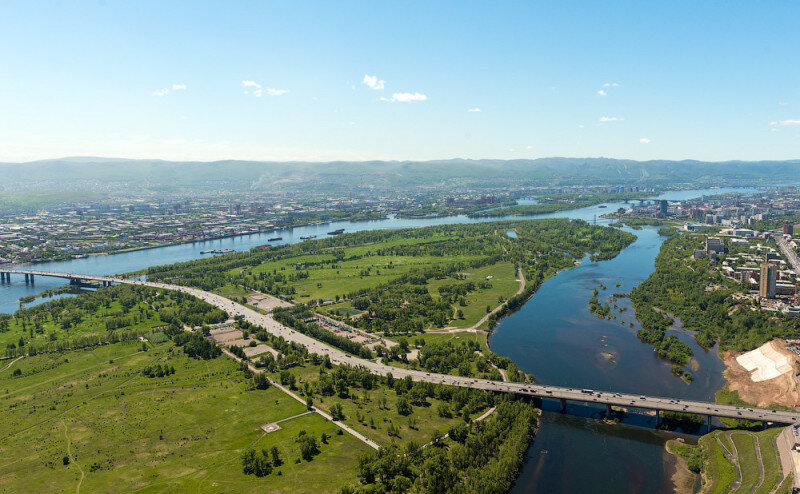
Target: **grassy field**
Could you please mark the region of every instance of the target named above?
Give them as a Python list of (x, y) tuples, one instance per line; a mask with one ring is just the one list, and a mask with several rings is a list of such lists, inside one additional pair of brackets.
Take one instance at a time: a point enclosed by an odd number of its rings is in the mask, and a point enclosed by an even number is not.
[(756, 451), (754, 439), (750, 436), (744, 433), (734, 433), (730, 435), (736, 447), (738, 455), (738, 461), (742, 476), (742, 481), (740, 487), (735, 491), (742, 493), (749, 493), (758, 482), (759, 478), (759, 463), (756, 455)]
[[(728, 493), (732, 484), (737, 479), (736, 466), (725, 457), (722, 449), (718, 443), (716, 437), (730, 450), (726, 431), (716, 431), (699, 439), (705, 456), (704, 477), (709, 484), (703, 492), (716, 493)], [(732, 431), (732, 438), (735, 444), (738, 455), (738, 465), (742, 474), (742, 483), (735, 492), (742, 493), (750, 493), (759, 481), (759, 465), (756, 453), (756, 444), (754, 438), (747, 431)], [(777, 427), (751, 433), (758, 437), (764, 476), (764, 481), (754, 493), (765, 494), (772, 492), (776, 487), (780, 478), (780, 465), (777, 451), (774, 444), (775, 438), (782, 432), (783, 428)]]
[(780, 477), (780, 465), (777, 451), (774, 444), (775, 438), (780, 434), (783, 429), (778, 427), (754, 433), (758, 436), (760, 449), (764, 470), (764, 481), (761, 487), (756, 490), (756, 494), (767, 494), (771, 492)]
[[(725, 456), (721, 447), (717, 442), (714, 436), (716, 433), (704, 435), (699, 441), (707, 455), (705, 470), (705, 475), (707, 480), (710, 484), (706, 492), (713, 494), (725, 494), (729, 493), (731, 485), (737, 478), (735, 467)], [(721, 439), (725, 445), (724, 438), (719, 438)]]
[[(440, 400), (429, 398), (427, 406), (415, 406), (409, 417), (398, 414), (397, 403), (400, 398), (395, 391), (383, 386), (368, 390), (351, 388), (347, 397), (314, 395), (314, 404), (325, 410), (330, 410), (333, 405), (340, 404), (345, 418), (343, 422), (379, 444), (386, 446), (392, 443), (402, 444), (412, 440), (419, 444), (427, 442), (433, 435), (442, 436), (451, 426), (464, 422), (461, 417), (444, 418), (439, 416), (437, 410)], [(321, 367), (308, 364), (294, 367), (288, 370), (297, 378), (296, 388), (303, 389), (305, 383), (312, 384), (319, 378)], [(394, 435), (389, 434), (390, 425), (396, 427), (398, 433)], [(280, 373), (272, 373), (271, 378), (280, 381)]]
[[(0, 491), (39, 492), (75, 491), (78, 486), (85, 492), (171, 492), (182, 491), (209, 492), (335, 492), (338, 486), (355, 479), (357, 458), (370, 448), (349, 435), (337, 435), (338, 427), (316, 415), (307, 415), (281, 424), (282, 430), (266, 435), (259, 426), (290, 417), (306, 410), (303, 405), (276, 389), (246, 391), (247, 382), (235, 362), (223, 357), (207, 361), (192, 359), (165, 343), (142, 353), (141, 343), (127, 342), (87, 350), (35, 356), (19, 360), (0, 375)], [(261, 479), (241, 472), (240, 454), (247, 447), (268, 448), (277, 444), (284, 463), (271, 474)], [(330, 436), (329, 444), (320, 444), (321, 453), (310, 462), (299, 460), (299, 447), (295, 441), (301, 429), (318, 438), (323, 432)], [(175, 374), (160, 378), (147, 378), (141, 372), (145, 366), (168, 362), (175, 367)]]
[[(488, 335), (469, 332), (458, 332), (454, 333), (446, 332), (429, 332), (414, 335), (410, 337), (406, 338), (412, 346), (414, 341), (419, 339), (423, 340), (427, 343), (442, 343), (449, 342), (458, 343), (466, 341), (476, 341), (484, 352), (489, 350), (487, 336)], [(388, 338), (396, 341), (401, 338)]]
[[(297, 273), (299, 268), (309, 276), (291, 281), (295, 292), (295, 302), (332, 301), (324, 310), (332, 315), (342, 312), (351, 315), (358, 313), (346, 302), (338, 303), (337, 296), (343, 298), (348, 294), (390, 282), (414, 269), (431, 267), (443, 264), (440, 256), (418, 256), (378, 255), (377, 251), (400, 245), (435, 242), (442, 239), (435, 237), (417, 239), (395, 239), (373, 244), (343, 248), (343, 260), (332, 264), (333, 254), (308, 255), (267, 262), (246, 270), (256, 277), (262, 273), (282, 273), (289, 277)], [(491, 288), (480, 289), (465, 295), (465, 306), (455, 304), (454, 315), (459, 308), (463, 313), (463, 317), (455, 317), (450, 325), (459, 328), (471, 327), (485, 315), (487, 305), (493, 309), (500, 303), (499, 298), (507, 299), (515, 294), (520, 286), (513, 263), (502, 261), (471, 270), (464, 276), (464, 281), (489, 281)], [(439, 287), (457, 281), (452, 277), (430, 280), (426, 286), (433, 299), (439, 299)], [(247, 290), (227, 285), (219, 289), (219, 293), (231, 297), (240, 297), (247, 294)], [(451, 258), (447, 262), (469, 262), (480, 258), (480, 256), (458, 255)], [(243, 267), (231, 270), (232, 275), (242, 273)]]
[[(463, 311), (463, 319), (459, 318), (454, 319), (450, 326), (461, 328), (468, 328), (477, 323), (487, 312), (487, 306), (493, 309), (500, 304), (499, 298), (508, 299), (516, 293), (519, 287), (516, 270), (511, 262), (501, 262), (471, 270), (464, 280), (476, 282), (490, 277), (491, 288), (477, 290), (465, 296), (466, 306), (456, 306)], [(428, 283), (429, 291), (434, 298), (439, 298), (438, 287), (453, 282), (452, 278), (442, 280), (434, 280)]]
[[(18, 344), (21, 337), (26, 342), (35, 342), (91, 334), (101, 331), (105, 331), (105, 321), (117, 314), (122, 314), (122, 305), (116, 300), (107, 307), (101, 306), (91, 313), (85, 314), (80, 322), (64, 330), (60, 321), (52, 319), (25, 320), (17, 318), (10, 320), (8, 332), (0, 332), (0, 348), (4, 348), (10, 344)], [(163, 325), (156, 311), (150, 311), (145, 303), (138, 303), (130, 309), (126, 316), (132, 322), (124, 329), (145, 329)]]

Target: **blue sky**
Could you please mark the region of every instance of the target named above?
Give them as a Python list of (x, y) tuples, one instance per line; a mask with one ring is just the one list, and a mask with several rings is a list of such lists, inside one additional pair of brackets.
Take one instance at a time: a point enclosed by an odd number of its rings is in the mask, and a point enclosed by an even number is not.
[(381, 2), (338, 2), (16, 1), (0, 0), (0, 162), (81, 155), (206, 160), (224, 159), (313, 160), (582, 157), (595, 156), (640, 159), (800, 159), (800, 2), (566, 2)]

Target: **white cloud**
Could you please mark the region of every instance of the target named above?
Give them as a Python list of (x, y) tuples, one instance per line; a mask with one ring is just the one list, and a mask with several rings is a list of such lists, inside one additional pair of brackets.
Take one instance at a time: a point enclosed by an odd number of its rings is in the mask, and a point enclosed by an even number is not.
[[(155, 91), (152, 94), (156, 96), (163, 96), (167, 95), (170, 91), (170, 87), (166, 87)], [(171, 87), (172, 91), (186, 90), (187, 86), (184, 84), (177, 84), (173, 83)]]
[(778, 103), (780, 107), (781, 106), (787, 106), (788, 104), (788, 102), (782, 101)]
[(385, 88), (385, 80), (379, 80), (377, 76), (370, 76), (365, 74), (361, 84), (368, 86), (371, 90), (381, 90)]
[(583, 124), (579, 124), (578, 127), (579, 128), (583, 129), (585, 126)]
[(640, 138), (639, 141), (640, 143), (647, 144), (651, 142), (651, 139), (647, 138)]
[(607, 83), (603, 84), (603, 87), (619, 87), (619, 84), (615, 82), (613, 83)]
[(800, 119), (789, 119), (791, 120), (774, 121), (769, 124), (774, 127), (783, 126), (791, 126), (800, 125)]
[(397, 102), (404, 102), (423, 101), (427, 101), (427, 95), (416, 92), (414, 93), (394, 93), (391, 98), (386, 98), (382, 97), (380, 101)]
[(612, 122), (617, 122), (624, 121), (625, 119), (621, 117), (613, 117), (604, 116), (600, 117), (599, 122), (603, 123)]
[(607, 96), (608, 93), (604, 90), (603, 91), (602, 89), (597, 91), (597, 94), (601, 96)]
[(528, 145), (527, 144), (526, 149), (531, 150), (529, 149), (533, 149), (533, 146), (532, 145)]
[(480, 112), (482, 111), (481, 108), (475, 107), (476, 108), (472, 108), (468, 109), (468, 112)]
[[(250, 88), (254, 88), (252, 91), (252, 95), (256, 97), (261, 97), (265, 92), (271, 96), (279, 96), (288, 93), (289, 91), (285, 89), (265, 88), (260, 84), (254, 81), (250, 80), (242, 80), (242, 86)], [(251, 92), (245, 89), (244, 94), (251, 94)]]

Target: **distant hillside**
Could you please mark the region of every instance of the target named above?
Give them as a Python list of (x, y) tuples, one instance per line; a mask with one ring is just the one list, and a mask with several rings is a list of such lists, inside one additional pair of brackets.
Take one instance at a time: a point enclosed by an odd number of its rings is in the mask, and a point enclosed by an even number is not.
[(645, 162), (604, 158), (546, 158), (531, 160), (446, 160), (419, 162), (376, 161), (311, 163), (307, 162), (267, 162), (245, 161), (189, 162), (81, 157), (38, 161), (25, 163), (0, 163), (0, 172), (7, 182), (54, 184), (62, 186), (71, 182), (95, 182), (137, 184), (153, 189), (179, 187), (224, 187), (254, 189), (276, 187), (295, 189), (326, 187), (332, 190), (367, 187), (379, 188), (453, 184), (475, 184), (487, 186), (518, 185), (588, 184), (637, 184), (660, 185), (680, 183), (693, 183), (714, 185), (788, 182), (800, 177), (800, 160), (748, 162), (650, 161)]

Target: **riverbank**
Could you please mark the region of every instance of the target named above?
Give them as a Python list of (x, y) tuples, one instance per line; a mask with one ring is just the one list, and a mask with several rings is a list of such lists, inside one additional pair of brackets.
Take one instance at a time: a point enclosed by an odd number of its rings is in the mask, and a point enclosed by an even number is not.
[(679, 452), (683, 451), (685, 455), (689, 448), (683, 438), (675, 438), (666, 442), (664, 447), (665, 451), (665, 466), (668, 475), (673, 485), (675, 494), (691, 494), (695, 492), (695, 488), (698, 480), (698, 474), (690, 470), (687, 459)]

